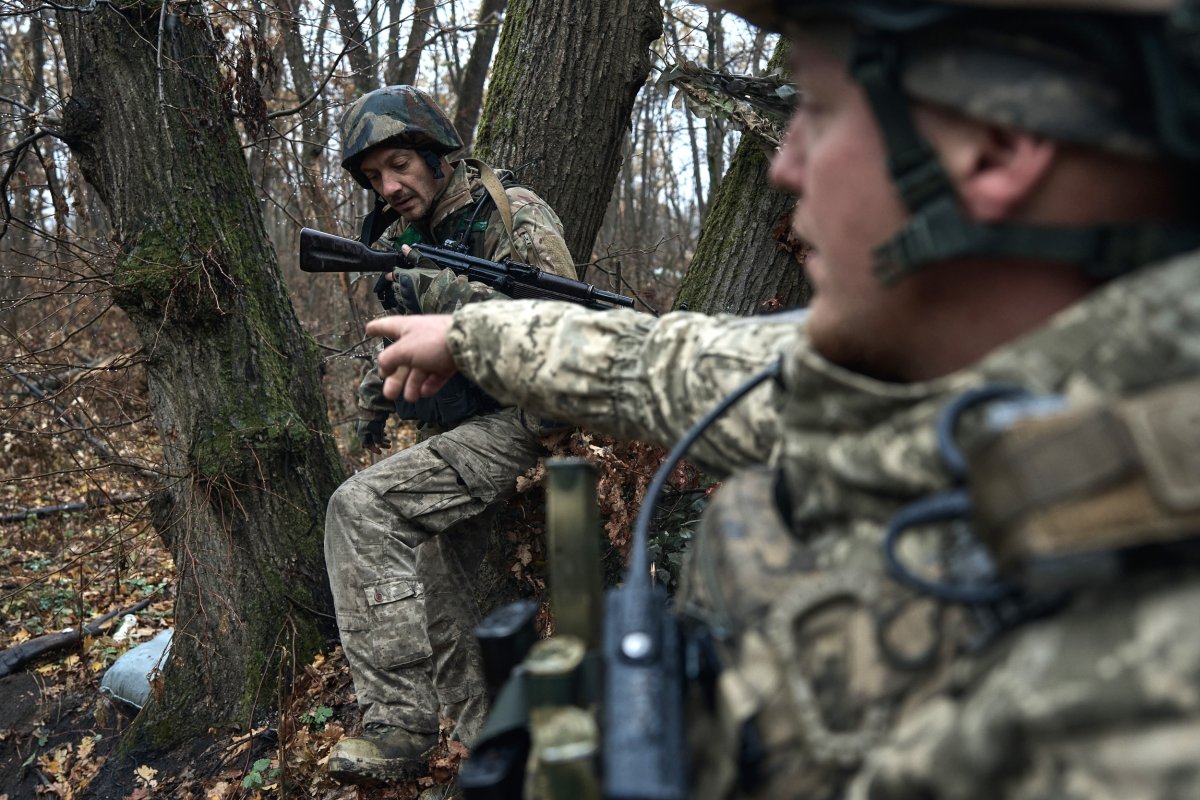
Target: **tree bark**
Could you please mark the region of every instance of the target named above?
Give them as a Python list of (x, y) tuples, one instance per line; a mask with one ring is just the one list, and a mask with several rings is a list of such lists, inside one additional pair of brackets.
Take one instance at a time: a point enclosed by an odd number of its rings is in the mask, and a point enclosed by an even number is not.
[(400, 62), (399, 69), (396, 76), (396, 83), (410, 85), (415, 81), (424, 47), (425, 41), (430, 28), (432, 16), (436, 6), (431, 0), (417, 0), (414, 6), (412, 25), (406, 50)]
[[(727, 122), (715, 115), (711, 115), (705, 119), (707, 164), (709, 181), (707, 205), (711, 207), (714, 203), (725, 171), (724, 156)], [(725, 45), (723, 25), (724, 12), (711, 10), (708, 13), (708, 26), (706, 32), (708, 47), (707, 63), (710, 70), (725, 70)]]
[[(109, 210), (119, 253), (113, 268), (113, 297), (134, 321), (144, 345), (151, 401), (162, 442), (165, 474), (173, 476), (152, 501), (154, 523), (171, 550), (177, 568), (176, 633), (162, 693), (137, 720), (125, 745), (164, 750), (214, 730), (249, 727), (272, 699), (292, 657), (305, 664), (332, 631), (321, 543), (325, 502), (342, 477), (319, 384), (316, 350), (294, 315), (269, 244), (222, 86), (211, 29), (198, 4), (164, 6), (156, 0), (58, 14), (74, 90), (64, 112), (63, 138)], [(167, 7), (184, 13), (159, 18)]]
[(508, 0), (483, 0), (480, 8), (478, 25), (460, 85), (453, 120), (466, 149), (470, 149), (474, 141), (475, 128), (478, 123), (483, 101), (483, 92), (495, 45), (500, 30), (501, 18)]
[(359, 17), (353, 0), (331, 0), (343, 38), (347, 40), (347, 56), (354, 74), (354, 83), (361, 93), (368, 93), (379, 86), (375, 75), (375, 67), (370, 50), (367, 45), (366, 34), (366, 19)]
[(620, 167), (620, 147), (629, 124), (634, 98), (650, 72), (650, 44), (662, 34), (662, 10), (658, 0), (614, 0), (602, 4), (591, 0), (510, 0), (475, 145), (477, 155), (494, 166), (514, 168), (535, 160), (517, 178), (540, 193), (557, 212), (564, 224), (567, 243), (577, 262), (588, 260)]
[[(310, 108), (301, 111), (302, 117), (301, 127), (302, 139), (299, 149), (301, 172), (300, 187), (305, 206), (304, 211), (310, 223), (324, 230), (331, 230), (337, 223), (320, 175), (321, 160), (324, 150), (325, 138), (320, 132), (318, 110)], [(317, 88), (312, 78), (312, 73), (300, 29), (300, 1), (296, 0), (280, 0), (280, 28), (291, 79), (296, 91), (298, 103), (306, 100), (316, 92)]]
[(385, 61), (385, 82), (388, 86), (400, 83), (398, 78), (400, 66), (399, 33), (403, 10), (403, 0), (387, 0), (387, 4), (389, 24), (387, 36), (387, 53)]
[[(676, 299), (676, 306), (684, 304), (693, 311), (747, 315), (805, 303), (812, 293), (801, 271), (803, 253), (801, 243), (790, 234), (790, 214), (795, 202), (791, 195), (767, 186), (769, 158), (762, 142), (752, 135), (744, 134), (710, 207), (693, 260)], [(787, 44), (782, 42), (772, 56), (768, 70), (782, 68), (786, 62)]]

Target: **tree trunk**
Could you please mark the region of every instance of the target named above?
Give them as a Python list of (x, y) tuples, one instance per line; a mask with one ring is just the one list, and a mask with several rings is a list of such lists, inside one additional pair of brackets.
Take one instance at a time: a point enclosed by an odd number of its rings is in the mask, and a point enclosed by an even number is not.
[(354, 85), (364, 94), (378, 87), (371, 52), (366, 43), (366, 19), (359, 17), (353, 0), (331, 0), (343, 38), (347, 40), (347, 49), (346, 54), (354, 74)]
[[(324, 230), (332, 230), (337, 223), (320, 175), (321, 157), (324, 151), (325, 139), (319, 128), (319, 115), (317, 109), (311, 107), (301, 111), (302, 140), (299, 150), (301, 171), (300, 187), (304, 203), (304, 213), (309, 224)], [(317, 92), (300, 28), (300, 1), (296, 0), (281, 0), (279, 4), (280, 14), (280, 28), (291, 79), (296, 91), (298, 104), (303, 102)]]
[[(794, 201), (791, 195), (767, 185), (768, 155), (761, 141), (745, 133), (710, 207), (693, 260), (676, 299), (677, 307), (684, 303), (690, 310), (712, 313), (754, 314), (807, 302), (811, 292), (801, 270), (802, 246), (790, 233), (790, 216)], [(786, 62), (787, 43), (781, 43), (772, 57), (768, 69), (780, 69)]]
[[(724, 155), (727, 121), (714, 114), (705, 118), (707, 163), (709, 180), (707, 205), (711, 207), (714, 203), (724, 174)], [(708, 26), (706, 32), (708, 47), (707, 63), (710, 70), (725, 70), (725, 45), (723, 25), (725, 12), (710, 10), (708, 14)]]
[(424, 47), (425, 41), (430, 28), (432, 16), (436, 6), (431, 0), (417, 0), (414, 6), (412, 25), (406, 50), (401, 60), (396, 78), (396, 83), (410, 85), (415, 81)]
[(481, 159), (496, 166), (513, 168), (537, 160), (518, 175), (519, 180), (537, 190), (557, 212), (564, 224), (567, 244), (577, 261), (588, 261), (620, 166), (620, 147), (630, 119), (634, 98), (650, 72), (650, 44), (662, 34), (662, 10), (658, 0), (614, 0), (602, 4), (591, 0), (510, 0), (474, 149)]
[(480, 8), (478, 25), (460, 85), (453, 121), (467, 149), (471, 148), (482, 105), (484, 87), (500, 28), (501, 18), (508, 0), (483, 0)]
[(387, 36), (387, 53), (385, 61), (385, 82), (388, 86), (400, 83), (398, 78), (400, 66), (399, 33), (403, 10), (403, 0), (387, 0), (387, 4), (389, 24)]
[(93, 13), (58, 14), (74, 91), (64, 111), (63, 137), (109, 210), (120, 252), (113, 267), (113, 297), (135, 322), (144, 345), (151, 401), (162, 442), (165, 474), (172, 476), (153, 502), (155, 526), (169, 546), (177, 568), (176, 633), (161, 695), (138, 718), (125, 744), (165, 750), (214, 729), (247, 728), (268, 708), (293, 657), (303, 665), (332, 631), (321, 544), (325, 502), (341, 478), (319, 382), (316, 349), (295, 318), (267, 238), (218, 72), (217, 46), (201, 8), (192, 3), (188, 15), (160, 17), (161, 2), (150, 0), (121, 6), (99, 5)]

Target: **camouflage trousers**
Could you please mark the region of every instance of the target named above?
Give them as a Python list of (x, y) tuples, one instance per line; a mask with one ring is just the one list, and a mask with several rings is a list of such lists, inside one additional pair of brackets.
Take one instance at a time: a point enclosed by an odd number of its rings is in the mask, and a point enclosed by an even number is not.
[(479, 653), (471, 631), (479, 616), (472, 588), (454, 545), (468, 544), (481, 552), (491, 528), (485, 513), (491, 504), (514, 495), (516, 478), (535, 464), (543, 452), (537, 429), (516, 408), (467, 420), (453, 429), (399, 452), (352, 476), (335, 491), (327, 507), (325, 553), (340, 634), (365, 724), (395, 725), (417, 732), (438, 732), (438, 713), (456, 721), (455, 737), (470, 742), (486, 715), (486, 696)]

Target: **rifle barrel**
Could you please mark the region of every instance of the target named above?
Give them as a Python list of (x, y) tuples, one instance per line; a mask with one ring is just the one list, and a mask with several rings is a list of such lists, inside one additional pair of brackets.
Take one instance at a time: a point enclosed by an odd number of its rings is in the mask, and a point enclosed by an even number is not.
[[(585, 282), (564, 277), (516, 261), (495, 262), (455, 251), (417, 243), (411, 247), (423, 258), (428, 258), (441, 268), (447, 268), (469, 280), (480, 282), (516, 299), (551, 299), (577, 303), (593, 309), (605, 310), (617, 307), (633, 308), (634, 299), (614, 292), (606, 291)], [(300, 236), (300, 266), (303, 271), (316, 273), (337, 272), (382, 272), (407, 265), (403, 256), (396, 252), (375, 250), (357, 241), (309, 228), (302, 228)]]

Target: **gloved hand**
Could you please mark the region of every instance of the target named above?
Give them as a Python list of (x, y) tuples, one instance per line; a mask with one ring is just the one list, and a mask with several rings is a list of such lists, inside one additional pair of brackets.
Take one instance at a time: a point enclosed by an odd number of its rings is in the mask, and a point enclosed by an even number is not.
[(356, 433), (363, 448), (373, 453), (380, 454), (390, 447), (390, 440), (386, 431), (387, 415), (379, 416), (372, 414), (358, 418), (356, 425)]
[(442, 271), (437, 264), (427, 257), (423, 257), (415, 250), (405, 247), (400, 251), (406, 266), (399, 266), (381, 276), (380, 280), (390, 282), (394, 297), (403, 312), (410, 314), (424, 313), (421, 300), (434, 278)]
[(423, 295), (424, 304), (428, 309), (428, 313), (452, 313), (462, 306), (471, 303), (495, 299), (508, 299), (506, 296), (482, 283), (468, 281), (465, 276), (456, 276), (452, 270), (447, 269), (434, 278), (429, 288)]
[(395, 268), (392, 273), (395, 297), (406, 314), (418, 314), (422, 312), (418, 288), (420, 275), (411, 270), (400, 268)]

